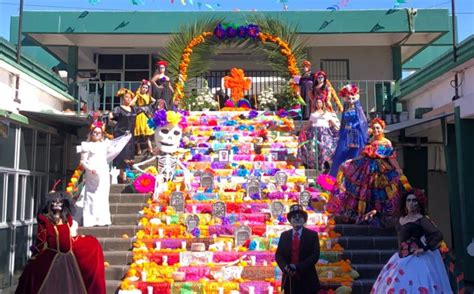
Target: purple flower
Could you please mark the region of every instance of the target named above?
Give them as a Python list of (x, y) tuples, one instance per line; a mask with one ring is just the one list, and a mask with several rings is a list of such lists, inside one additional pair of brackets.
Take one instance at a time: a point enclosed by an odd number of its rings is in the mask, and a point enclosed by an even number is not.
[(284, 109), (281, 109), (277, 111), (277, 115), (282, 118), (286, 117), (288, 116), (288, 112)]
[(220, 39), (224, 39), (226, 36), (226, 32), (222, 26), (222, 25), (220, 22), (216, 27), (214, 31), (214, 36), (215, 36)]
[(226, 30), (226, 36), (229, 38), (234, 38), (237, 34), (237, 32), (233, 27), (229, 26)]
[(248, 117), (250, 119), (252, 119), (258, 116), (258, 112), (255, 110), (253, 109), (249, 112)]
[(257, 25), (250, 24), (247, 28), (248, 32), (248, 36), (255, 39), (255, 37), (256, 39), (259, 33), (259, 27)]
[(243, 26), (239, 26), (241, 27), (238, 27), (237, 31), (237, 35), (242, 38), (246, 38), (247, 36), (247, 31), (248, 31), (247, 27)]
[(201, 233), (199, 228), (194, 228), (191, 232), (191, 234), (195, 237), (200, 237), (200, 235)]
[(153, 122), (156, 128), (157, 127), (162, 127), (166, 125), (167, 123), (167, 115), (165, 110), (157, 110), (153, 115)]

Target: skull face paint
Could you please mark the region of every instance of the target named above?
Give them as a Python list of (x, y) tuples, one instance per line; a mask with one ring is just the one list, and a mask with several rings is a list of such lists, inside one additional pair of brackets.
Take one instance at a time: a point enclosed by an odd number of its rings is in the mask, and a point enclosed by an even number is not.
[(303, 213), (296, 213), (289, 220), (294, 229), (297, 230), (301, 228), (305, 223), (305, 217)]
[(179, 146), (182, 135), (182, 129), (177, 125), (168, 124), (155, 130), (155, 142), (159, 150), (164, 153), (172, 153), (176, 152)]
[(61, 200), (57, 199), (51, 202), (51, 210), (56, 213), (59, 212), (61, 212), (63, 209), (63, 202)]

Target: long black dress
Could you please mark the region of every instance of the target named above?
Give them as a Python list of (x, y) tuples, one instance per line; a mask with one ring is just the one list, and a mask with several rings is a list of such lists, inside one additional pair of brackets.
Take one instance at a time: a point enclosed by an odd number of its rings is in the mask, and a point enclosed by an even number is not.
[[(452, 292), (446, 269), (439, 250), (439, 245), (443, 238), (441, 233), (437, 227), (426, 217), (421, 217), (419, 220), (401, 225), (398, 221), (396, 226), (399, 244), (399, 252), (394, 254), (383, 268), (373, 286), (371, 293), (419, 293), (448, 294)], [(418, 249), (423, 249), (424, 253), (418, 254), (416, 257), (413, 253)]]
[(157, 80), (156, 83), (158, 87), (154, 86), (153, 91), (153, 95), (157, 102), (156, 103), (161, 99), (165, 101), (167, 111), (168, 110), (172, 110), (173, 108), (172, 93), (169, 87), (170, 87), (170, 83), (169, 79), (168, 82), (165, 77), (162, 78)]
[(115, 125), (113, 133), (114, 137), (118, 137), (126, 134), (127, 131), (131, 132), (132, 136), (130, 140), (124, 148), (120, 153), (114, 160), (114, 166), (119, 169), (123, 169), (127, 167), (126, 161), (132, 160), (135, 154), (134, 145), (134, 140), (133, 133), (135, 127), (136, 115), (136, 109), (132, 106), (130, 112), (126, 110), (120, 106), (116, 106), (113, 111), (113, 120), (118, 123)]
[(300, 78), (299, 82), (300, 92), (301, 97), (304, 99), (306, 105), (303, 108), (303, 117), (304, 119), (308, 119), (311, 113), (311, 97), (313, 89), (314, 83), (314, 75), (310, 72), (305, 72)]

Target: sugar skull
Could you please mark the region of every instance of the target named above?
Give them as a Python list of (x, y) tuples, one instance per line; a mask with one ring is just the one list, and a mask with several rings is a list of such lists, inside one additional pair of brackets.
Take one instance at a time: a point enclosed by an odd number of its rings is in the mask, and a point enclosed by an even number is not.
[(169, 123), (164, 126), (156, 128), (155, 133), (155, 141), (156, 145), (161, 152), (166, 153), (172, 153), (176, 152), (180, 144), (180, 141), (182, 137), (182, 128), (178, 125), (174, 125)]

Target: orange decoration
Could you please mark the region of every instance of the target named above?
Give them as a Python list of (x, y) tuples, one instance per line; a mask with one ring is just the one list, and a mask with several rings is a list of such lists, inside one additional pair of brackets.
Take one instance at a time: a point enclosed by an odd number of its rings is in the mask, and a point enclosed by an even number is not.
[(251, 80), (245, 77), (243, 69), (232, 68), (229, 76), (224, 77), (224, 87), (230, 89), (231, 89), (231, 96), (232, 100), (236, 103), (244, 97), (244, 91), (250, 90), (251, 84)]
[[(191, 54), (193, 53), (193, 48), (205, 41), (205, 38), (213, 36), (213, 32), (204, 32), (191, 40), (188, 45), (184, 48), (179, 65), (179, 81), (174, 84), (175, 90), (173, 98), (175, 101), (184, 98), (184, 84), (187, 79), (187, 71), (190, 61)], [(279, 37), (261, 32), (258, 35), (258, 39), (263, 43), (268, 41), (277, 45), (282, 55), (286, 57), (288, 70), (291, 76), (298, 76), (300, 74), (296, 59), (288, 43), (283, 40)], [(234, 90), (232, 90), (232, 98), (236, 103), (241, 98), (243, 98), (243, 91), (238, 90), (234, 97)], [(298, 85), (292, 82), (291, 87), (294, 93), (298, 93), (299, 89)], [(238, 87), (244, 87), (246, 83), (238, 85)], [(237, 96), (241, 97), (236, 98)]]

